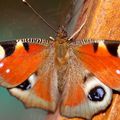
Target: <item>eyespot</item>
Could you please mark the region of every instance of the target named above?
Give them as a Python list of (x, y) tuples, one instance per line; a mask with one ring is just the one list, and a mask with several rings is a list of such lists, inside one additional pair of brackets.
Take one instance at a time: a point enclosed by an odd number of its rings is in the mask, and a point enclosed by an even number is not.
[(92, 101), (102, 101), (104, 98), (106, 93), (103, 87), (99, 86), (97, 86), (92, 89), (90, 91), (88, 95), (88, 98)]
[(31, 83), (27, 80), (25, 81), (21, 84), (16, 87), (17, 88), (21, 89), (22, 90), (27, 90), (31, 88)]
[(33, 74), (27, 79), (22, 83), (19, 85), (15, 87), (22, 90), (27, 90), (31, 89), (34, 85), (36, 81), (36, 77), (37, 77), (35, 73)]
[(84, 105), (83, 103), (82, 109), (84, 109), (84, 113), (85, 112), (90, 115), (91, 118), (92, 116), (93, 115), (99, 112), (100, 111), (105, 110), (110, 104), (112, 100), (112, 91), (109, 87), (104, 84), (98, 79), (93, 75), (88, 75), (86, 78), (86, 80), (84, 84), (84, 87), (83, 88), (86, 95), (86, 101)]

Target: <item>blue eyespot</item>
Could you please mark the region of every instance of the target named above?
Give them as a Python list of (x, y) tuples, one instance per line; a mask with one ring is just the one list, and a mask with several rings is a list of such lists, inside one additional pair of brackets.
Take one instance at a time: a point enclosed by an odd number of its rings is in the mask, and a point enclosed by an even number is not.
[(104, 88), (100, 86), (96, 86), (95, 88), (91, 89), (88, 95), (89, 100), (94, 101), (98, 102), (96, 101), (102, 101), (103, 100), (106, 93), (105, 92)]

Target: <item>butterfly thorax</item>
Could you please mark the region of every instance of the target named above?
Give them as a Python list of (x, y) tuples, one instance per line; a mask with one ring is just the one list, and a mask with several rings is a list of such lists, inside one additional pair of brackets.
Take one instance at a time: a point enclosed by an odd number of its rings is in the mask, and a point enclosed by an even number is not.
[(57, 64), (62, 65), (66, 63), (67, 61), (66, 62), (67, 58), (67, 53), (69, 46), (67, 35), (67, 33), (64, 29), (63, 27), (59, 29), (57, 36), (55, 40), (55, 50), (56, 56), (55, 57)]

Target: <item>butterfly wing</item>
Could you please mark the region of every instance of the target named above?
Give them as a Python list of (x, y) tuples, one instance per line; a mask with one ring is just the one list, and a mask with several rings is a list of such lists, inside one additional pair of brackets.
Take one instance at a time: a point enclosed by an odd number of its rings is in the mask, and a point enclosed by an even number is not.
[(60, 111), (62, 115), (69, 117), (82, 117), (87, 119), (91, 119), (92, 116), (100, 111), (105, 109), (110, 103), (112, 98), (112, 93), (111, 89), (98, 80), (98, 79), (85, 68), (82, 63), (73, 52), (72, 49), (70, 53), (69, 51), (70, 58), (68, 62), (68, 67), (67, 65), (66, 71), (63, 78), (65, 79), (63, 80), (67, 82), (64, 83), (64, 88), (62, 98)]
[(116, 41), (104, 40), (105, 41), (100, 41), (97, 43), (90, 44), (81, 46), (82, 47), (76, 47), (77, 54), (76, 52), (77, 57), (81, 60), (85, 67), (90, 71), (99, 79), (105, 84), (113, 89), (118, 90), (120, 90), (120, 57), (120, 45), (119, 47), (120, 41)]
[(43, 42), (48, 42), (44, 40), (42, 40), (40, 44), (35, 44), (34, 41), (39, 41), (36, 39), (30, 39), (32, 40), (30, 41), (34, 43), (21, 42), (25, 40), (18, 40), (18, 42), (14, 41), (15, 42), (1, 42), (0, 45), (0, 76), (1, 80), (0, 82), (1, 86), (3, 86), (7, 88), (9, 88), (10, 93), (18, 98), (25, 103), (26, 106), (33, 107), (38, 107), (53, 111), (55, 110), (57, 102), (58, 95), (57, 90), (57, 83), (56, 85), (57, 79), (56, 70), (53, 63), (53, 48), (51, 51), (50, 47), (44, 45)]

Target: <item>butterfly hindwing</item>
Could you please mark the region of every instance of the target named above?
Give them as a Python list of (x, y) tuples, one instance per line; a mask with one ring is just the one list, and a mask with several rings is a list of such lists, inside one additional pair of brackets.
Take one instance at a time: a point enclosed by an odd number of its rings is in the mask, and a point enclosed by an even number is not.
[[(10, 41), (5, 42), (1, 42), (0, 47), (0, 52), (1, 50), (0, 57), (0, 76), (1, 80), (0, 82), (1, 86), (3, 86), (7, 88), (9, 88), (10, 93), (18, 98), (25, 103), (26, 106), (31, 107), (39, 107), (48, 110), (54, 111), (56, 108), (57, 101), (58, 97), (57, 86), (56, 82), (57, 80), (56, 70), (53, 63), (53, 53), (49, 46), (45, 45), (41, 43), (37, 44), (33, 42), (37, 39), (31, 39), (32, 43), (28, 42), (22, 42), (25, 40), (20, 40), (12, 42)], [(46, 40), (42, 41), (45, 42), (45, 41)]]
[[(112, 98), (112, 90), (101, 82), (96, 77), (92, 76), (93, 77), (89, 77), (87, 81), (80, 87), (79, 88), (79, 89), (81, 93), (78, 93), (77, 88), (69, 87), (73, 89), (68, 89), (68, 92), (67, 92), (64, 100), (61, 106), (61, 114), (67, 117), (75, 118), (76, 117), (80, 117), (88, 119), (90, 119), (94, 116), (93, 115), (98, 113), (103, 110), (104, 110), (110, 105)], [(101, 95), (101, 99), (99, 95), (95, 97), (93, 97), (97, 92)], [(84, 95), (85, 96), (81, 96), (81, 99), (77, 99), (79, 95)], [(75, 102), (76, 100), (76, 104), (74, 104)], [(73, 97), (75, 98), (70, 98)], [(98, 96), (98, 100), (97, 98)]]
[(32, 74), (30, 73), (32, 73), (37, 70), (39, 66), (43, 64), (44, 61), (42, 60), (47, 56), (47, 52), (45, 52), (46, 47), (42, 45), (33, 44), (25, 43), (20, 42), (22, 41), (17, 42), (15, 41), (13, 42), (1, 42), (0, 51), (1, 51), (0, 56), (1, 56), (0, 65), (0, 77), (5, 80), (1, 80), (0, 84), (3, 86), (8, 87), (12, 87), (17, 85), (23, 82), (26, 78)]

